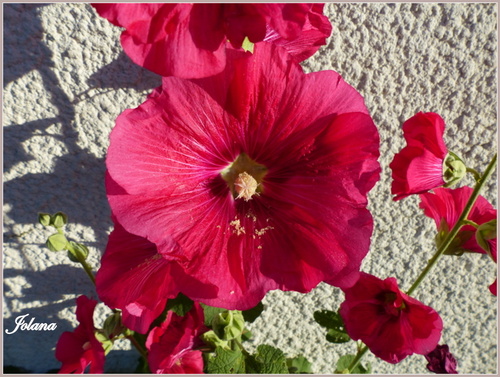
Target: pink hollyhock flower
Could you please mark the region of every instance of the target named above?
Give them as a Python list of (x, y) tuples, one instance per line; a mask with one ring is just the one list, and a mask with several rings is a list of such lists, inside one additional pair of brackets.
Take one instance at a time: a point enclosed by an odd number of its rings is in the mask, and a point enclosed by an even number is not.
[(96, 374), (100, 374), (104, 372), (105, 355), (102, 345), (97, 339), (95, 335), (95, 328), (93, 322), (93, 313), (98, 301), (89, 299), (85, 296), (79, 296), (76, 301), (77, 305), (76, 312), (76, 316), (80, 324), (73, 332), (63, 332), (60, 337), (56, 346), (55, 356), (62, 364), (59, 374), (66, 374), (75, 373), (79, 374), (84, 373), (87, 367), (90, 366), (89, 373)]
[(445, 344), (446, 345), (439, 345), (431, 352), (425, 356), (426, 360), (428, 361), (427, 368), (429, 371), (439, 374), (458, 374), (456, 369), (457, 365), (457, 362), (455, 358), (449, 351), (449, 347)]
[[(420, 206), (424, 211), (425, 215), (434, 219), (438, 230), (436, 241), (439, 247), (444, 239), (452, 228), (454, 227), (473, 191), (471, 187), (462, 187), (457, 189), (439, 188), (435, 189), (433, 193), (428, 193), (420, 194), (421, 201)], [(470, 225), (465, 225), (461, 229), (446, 254), (460, 255), (464, 252), (487, 253), (478, 243), (475, 236), (475, 228)], [(489, 202), (483, 197), (479, 195), (468, 217), (468, 219), (480, 225), (488, 222), (497, 218), (497, 212)], [(496, 237), (495, 240), (495, 253), (496, 255)]]
[(443, 140), (445, 125), (444, 121), (437, 113), (425, 113), (419, 112), (403, 124), (403, 131), (407, 146), (396, 155), (390, 165), (393, 180), (391, 191), (395, 196), (394, 200), (399, 200), (413, 194), (419, 194), (444, 185), (450, 185), (458, 181), (465, 173), (465, 165), (457, 156), (447, 150)]
[[(143, 334), (147, 332), (151, 324), (164, 310), (168, 299), (176, 297), (182, 287), (184, 292), (193, 295), (202, 289), (207, 292), (216, 292), (216, 288), (208, 285), (200, 286), (200, 283), (186, 275), (180, 265), (175, 261), (170, 261), (159, 254), (156, 246), (145, 238), (128, 233), (119, 223), (115, 223), (114, 231), (110, 234), (105, 252), (101, 260), (101, 266), (96, 275), (96, 290), (100, 299), (110, 307), (122, 310), (122, 320), (125, 326), (135, 331)], [(114, 185), (107, 176), (107, 185)]]
[(367, 345), (374, 355), (390, 363), (397, 363), (413, 353), (425, 355), (435, 348), (440, 338), (443, 325), (439, 314), (432, 308), (405, 294), (399, 290), (396, 279), (392, 277), (382, 280), (372, 275), (362, 273), (357, 283), (352, 288), (344, 289), (345, 300), (340, 307), (339, 313), (343, 319), (346, 331), (353, 340), (361, 340)]
[(134, 62), (162, 76), (175, 76), (185, 78), (198, 78), (215, 75), (225, 69), (226, 49), (231, 45), (235, 48), (240, 48), (246, 36), (253, 43), (265, 40), (282, 45), (299, 61), (303, 60), (312, 55), (324, 44), (332, 29), (327, 17), (322, 14), (324, 4), (201, 4), (154, 4), (150, 3), (130, 4), (114, 4), (94, 3), (93, 6), (99, 14), (115, 25), (125, 28), (121, 36), (121, 42), (125, 51)]
[(169, 310), (166, 320), (158, 327), (153, 328), (149, 334), (146, 342), (146, 346), (149, 351), (148, 356), (148, 361), (151, 372), (158, 374), (202, 374), (204, 366), (202, 352), (195, 349), (203, 344), (199, 336), (209, 330), (204, 324), (204, 317), (203, 310), (198, 303), (194, 303), (193, 308), (182, 317)]
[(212, 306), (243, 310), (254, 307), (269, 290), (278, 289), (308, 292), (323, 280), (337, 286), (350, 286), (356, 281), (362, 260), (368, 251), (373, 225), (372, 217), (367, 209), (367, 193), (379, 178), (380, 167), (377, 161), (379, 140), (378, 133), (360, 95), (335, 72), (328, 71), (306, 74), (284, 51), (270, 44), (256, 45), (254, 54), (235, 52), (236, 56), (230, 59), (223, 74), (194, 82), (173, 77), (164, 78), (163, 86), (138, 108), (121, 113), (112, 132), (106, 163), (113, 184), (107, 184), (107, 193), (113, 214), (126, 231), (147, 239), (157, 246), (158, 256), (181, 266), (185, 274), (206, 286), (193, 293), (182, 292), (192, 299)]

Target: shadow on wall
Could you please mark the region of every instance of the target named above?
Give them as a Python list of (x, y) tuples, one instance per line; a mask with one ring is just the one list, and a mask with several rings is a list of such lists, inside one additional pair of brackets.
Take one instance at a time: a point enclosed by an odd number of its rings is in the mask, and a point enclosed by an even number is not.
[[(105, 193), (104, 179), (105, 171), (104, 159), (95, 157), (77, 144), (79, 136), (75, 126), (75, 109), (54, 71), (55, 67), (52, 52), (43, 41), (44, 31), (39, 12), (46, 4), (4, 4), (4, 87), (36, 69), (42, 80), (43, 88), (49, 95), (57, 115), (51, 118), (39, 119), (19, 124), (8, 124), (4, 129), (4, 173), (35, 158), (26, 152), (23, 145), (35, 135), (55, 138), (66, 146), (67, 154), (57, 159), (52, 173), (27, 173), (4, 183), (4, 203), (9, 209), (7, 216), (16, 224), (36, 224), (38, 211), (51, 213), (62, 211), (68, 214), (70, 223), (88, 226), (94, 230), (97, 244), (102, 250), (107, 240), (107, 229), (111, 226), (110, 213)], [(54, 348), (61, 333), (72, 329), (68, 321), (50, 316), (74, 304), (74, 299), (62, 301), (65, 295), (89, 294), (94, 289), (81, 269), (66, 265), (50, 266), (43, 271), (4, 269), (4, 278), (14, 278), (22, 276), (30, 287), (19, 295), (14, 294), (20, 289), (5, 285), (4, 298), (7, 309), (13, 311), (12, 317), (4, 320), (4, 329), (15, 328), (15, 317), (29, 313), (29, 317), (36, 317), (38, 322), (57, 322), (57, 331), (44, 332), (42, 348), (39, 332), (20, 332), (9, 335), (4, 334), (4, 365), (20, 368), (31, 368), (26, 365), (14, 365), (13, 360), (46, 360), (48, 364), (39, 366), (35, 372), (47, 372), (47, 365), (59, 365), (54, 356)], [(117, 59), (92, 75), (87, 84), (96, 88), (133, 88), (140, 91), (156, 87), (162, 83), (160, 78), (136, 65), (122, 53)], [(5, 225), (4, 242), (11, 244), (12, 248), (19, 250), (21, 258), (25, 258), (23, 250), (26, 246), (10, 225)], [(48, 302), (44, 306), (15, 311), (15, 300), (29, 307), (33, 301)], [(61, 134), (48, 133), (47, 129), (56, 124), (60, 126)], [(32, 354), (16, 355), (22, 350), (29, 350)]]

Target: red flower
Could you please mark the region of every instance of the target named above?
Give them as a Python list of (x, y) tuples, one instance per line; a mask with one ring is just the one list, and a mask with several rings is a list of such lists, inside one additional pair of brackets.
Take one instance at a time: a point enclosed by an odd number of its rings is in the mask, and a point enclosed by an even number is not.
[(156, 91), (141, 107), (121, 113), (112, 134), (106, 162), (113, 184), (107, 186), (108, 199), (118, 222), (129, 232), (145, 238), (156, 245), (160, 256), (181, 266), (185, 274), (209, 287), (187, 295), (192, 299), (212, 306), (243, 310), (254, 307), (269, 290), (278, 289), (308, 292), (323, 280), (338, 286), (351, 286), (357, 279), (361, 262), (368, 250), (374, 220), (367, 209), (367, 193), (379, 178), (378, 149), (378, 133), (360, 95), (332, 70), (304, 75), (299, 65), (291, 61), (288, 54), (269, 44), (259, 44), (253, 54), (234, 52), (237, 56), (230, 60), (223, 74), (194, 82), (173, 77), (164, 78), (163, 89)]
[(382, 280), (372, 275), (362, 273), (358, 281), (353, 287), (344, 290), (345, 300), (341, 305), (339, 312), (343, 319), (346, 331), (352, 339), (363, 341), (376, 356), (390, 363), (397, 363), (413, 353), (425, 355), (435, 348), (440, 338), (443, 325), (439, 314), (433, 309), (400, 291), (397, 285), (396, 279), (392, 277)]
[[(471, 187), (462, 187), (457, 189), (439, 188), (435, 189), (433, 193), (428, 193), (420, 194), (421, 201), (420, 206), (424, 211), (425, 215), (434, 219), (439, 232), (437, 237), (438, 247), (457, 222), (463, 210), (473, 191)], [(454, 242), (446, 254), (460, 254), (465, 252), (487, 253), (476, 241), (475, 232), (475, 228), (469, 224), (461, 228)], [(497, 210), (483, 197), (479, 195), (468, 217), (468, 219), (479, 225), (490, 221), (496, 219), (497, 215)], [(495, 255), (496, 253), (496, 238), (495, 240)]]
[(72, 332), (66, 332), (62, 333), (56, 346), (55, 357), (63, 364), (59, 372), (62, 374), (76, 373), (80, 374), (85, 372), (86, 368), (90, 365), (90, 373), (95, 374), (100, 374), (104, 372), (105, 353), (102, 345), (95, 336), (95, 330), (93, 322), (93, 314), (97, 301), (89, 299), (85, 296), (79, 296), (76, 301), (77, 305), (76, 314), (77, 318), (80, 323), (78, 327)]
[(403, 131), (407, 146), (396, 155), (390, 165), (393, 180), (391, 193), (397, 196), (393, 200), (399, 200), (413, 194), (423, 193), (440, 186), (454, 183), (465, 174), (465, 165), (453, 154), (448, 152), (443, 140), (445, 125), (444, 121), (438, 114), (419, 112), (403, 124)]
[[(216, 292), (216, 288), (206, 285), (201, 287), (199, 282), (184, 274), (183, 270), (178, 263), (161, 257), (155, 245), (144, 238), (129, 233), (119, 224), (115, 222), (115, 227), (109, 238), (106, 250), (101, 260), (101, 266), (96, 276), (96, 289), (100, 299), (110, 307), (122, 310), (122, 320), (125, 326), (135, 331), (143, 334), (147, 332), (151, 324), (162, 312), (165, 308), (167, 299), (177, 297), (181, 286), (184, 293), (193, 295), (202, 290), (209, 292)], [(113, 184), (108, 175), (107, 180), (108, 187)]]
[(457, 365), (457, 362), (455, 358), (449, 351), (449, 347), (445, 344), (446, 345), (439, 345), (431, 352), (425, 356), (426, 360), (428, 361), (427, 368), (429, 371), (439, 374), (458, 374), (456, 369)]
[(192, 309), (182, 317), (169, 310), (166, 320), (159, 327), (155, 327), (149, 334), (146, 342), (146, 346), (149, 351), (148, 356), (148, 361), (151, 372), (158, 374), (198, 374), (203, 373), (204, 364), (201, 351), (194, 349), (204, 344), (199, 337), (209, 329), (204, 326), (204, 319), (203, 310), (199, 304), (195, 303)]
[(326, 38), (331, 34), (331, 26), (327, 17), (322, 14), (324, 4), (154, 4), (150, 3), (132, 4), (112, 4), (94, 3), (93, 6), (99, 14), (115, 25), (126, 28), (121, 37), (121, 42), (124, 49), (134, 62), (163, 76), (175, 76), (185, 78), (198, 78), (215, 75), (225, 68), (227, 39), (235, 49), (241, 47), (245, 37), (254, 43), (264, 40), (273, 41), (278, 39), (277, 44), (282, 44), (300, 61), (310, 56), (326, 43)]

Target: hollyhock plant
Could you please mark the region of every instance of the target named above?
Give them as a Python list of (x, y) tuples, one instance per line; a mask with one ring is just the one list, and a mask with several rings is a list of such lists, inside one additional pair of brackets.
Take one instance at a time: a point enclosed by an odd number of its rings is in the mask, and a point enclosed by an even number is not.
[(95, 335), (95, 328), (93, 322), (93, 314), (97, 301), (84, 296), (79, 296), (76, 301), (77, 305), (76, 316), (80, 324), (73, 332), (66, 332), (62, 333), (56, 346), (55, 357), (63, 364), (58, 373), (65, 374), (74, 373), (81, 374), (90, 366), (89, 371), (93, 374), (99, 374), (104, 372), (105, 354), (102, 344), (97, 339)]
[(449, 346), (445, 344), (443, 345), (439, 345), (431, 352), (425, 356), (426, 360), (428, 361), (427, 368), (429, 371), (439, 374), (458, 374), (457, 369), (457, 362), (455, 358), (449, 351)]
[[(420, 194), (421, 201), (420, 206), (424, 211), (425, 215), (434, 219), (438, 230), (436, 241), (439, 247), (449, 232), (455, 225), (472, 193), (473, 189), (466, 186), (457, 189), (441, 188), (434, 189), (432, 193), (428, 193)], [(452, 254), (459, 255), (464, 252), (487, 253), (478, 243), (475, 236), (475, 228), (471, 225), (466, 225), (461, 228), (459, 232), (446, 254)], [(468, 216), (468, 220), (480, 225), (496, 219), (497, 215), (496, 209), (483, 197), (479, 196), (474, 204)], [(496, 238), (489, 241), (495, 242), (495, 255), (496, 253)]]
[(193, 308), (182, 317), (169, 310), (166, 320), (160, 326), (153, 328), (149, 334), (146, 342), (146, 346), (148, 350), (148, 361), (151, 372), (157, 374), (198, 374), (203, 373), (204, 364), (202, 354), (202, 352), (196, 349), (204, 344), (200, 336), (209, 329), (204, 325), (204, 317), (203, 310), (198, 303), (194, 303)]
[(443, 325), (441, 318), (435, 310), (400, 291), (395, 278), (390, 277), (383, 280), (366, 273), (362, 273), (357, 283), (352, 288), (344, 289), (345, 300), (340, 307), (339, 312), (344, 322), (346, 332), (354, 340), (362, 340), (374, 355), (390, 363), (397, 363), (413, 353), (425, 355), (435, 348), (440, 338)]
[(183, 78), (200, 78), (220, 73), (226, 66), (226, 48), (241, 48), (246, 37), (252, 44), (264, 40), (284, 46), (298, 61), (302, 61), (315, 53), (324, 44), (332, 29), (327, 17), (322, 14), (324, 4), (239, 4), (172, 4), (134, 3), (116, 4), (95, 3), (93, 6), (99, 14), (115, 25), (125, 28), (121, 36), (121, 43), (125, 51), (135, 63), (163, 76), (172, 75)]
[(443, 138), (445, 127), (445, 121), (437, 114), (431, 112), (427, 113), (419, 112), (403, 124), (403, 131), (407, 146), (396, 155), (390, 165), (393, 181), (391, 189), (391, 194), (396, 195), (393, 200), (400, 200), (410, 195), (422, 193), (438, 187), (454, 184), (465, 175), (466, 169), (462, 161), (454, 154), (448, 151), (444, 143)]
[[(107, 195), (114, 216), (127, 232), (145, 238), (157, 247), (157, 257), (182, 267), (182, 274), (200, 283), (200, 289), (190, 292), (181, 291), (195, 301), (228, 309), (246, 310), (255, 306), (269, 290), (278, 289), (308, 292), (322, 281), (338, 286), (349, 287), (358, 279), (360, 263), (368, 251), (373, 225), (372, 217), (366, 208), (368, 192), (379, 178), (378, 150), (379, 144), (378, 132), (359, 94), (335, 72), (327, 71), (305, 74), (286, 52), (272, 44), (258, 44), (253, 54), (235, 51), (221, 75), (194, 81), (165, 77), (162, 88), (156, 91), (137, 109), (127, 110), (119, 116), (112, 132), (106, 162), (110, 178), (107, 185)], [(177, 270), (173, 268), (171, 279), (177, 280)], [(133, 278), (123, 288), (133, 284)]]

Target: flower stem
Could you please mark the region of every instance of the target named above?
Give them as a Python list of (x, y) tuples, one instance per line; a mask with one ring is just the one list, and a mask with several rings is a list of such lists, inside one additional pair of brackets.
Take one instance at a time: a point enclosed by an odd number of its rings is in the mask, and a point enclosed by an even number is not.
[(352, 374), (353, 369), (358, 365), (361, 359), (368, 350), (368, 346), (364, 345), (360, 348), (359, 348), (357, 353), (355, 357), (351, 363), (348, 368), (350, 374), (351, 372)]
[(480, 192), (488, 178), (489, 178), (495, 169), (497, 158), (497, 153), (495, 155), (489, 164), (484, 173), (477, 181), (473, 191), (458, 220), (443, 242), (441, 246), (430, 260), (427, 265), (417, 278), (406, 294), (411, 295), (436, 263), (439, 258), (448, 248), (458, 233), (461, 227), (465, 225), (469, 214)]
[(466, 168), (466, 171), (472, 174), (473, 174), (474, 177), (477, 183), (481, 178), (481, 177), (480, 173), (475, 170), (476, 169), (470, 168)]
[(85, 271), (91, 280), (94, 285), (96, 284), (95, 277), (93, 274), (92, 269), (85, 260), (82, 259), (81, 261), (79, 258), (79, 261), (83, 267)]

